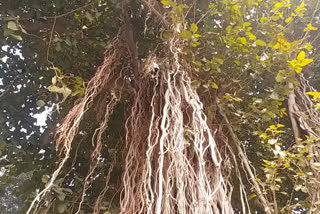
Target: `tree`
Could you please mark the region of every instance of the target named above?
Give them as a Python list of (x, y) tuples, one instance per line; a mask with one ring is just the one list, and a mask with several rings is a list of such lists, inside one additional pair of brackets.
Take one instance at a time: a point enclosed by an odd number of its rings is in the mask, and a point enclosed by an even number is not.
[[(19, 208), (27, 212), (88, 213), (110, 212), (115, 213), (250, 213), (255, 211), (269, 213), (286, 213), (294, 211), (317, 213), (319, 209), (319, 160), (319, 92), (308, 82), (317, 75), (316, 59), (318, 47), (312, 47), (318, 40), (317, 33), (319, 1), (264, 1), (260, 0), (240, 1), (156, 1), (152, 0), (116, 1), (71, 1), (67, 3), (56, 0), (49, 5), (41, 2), (10, 1), (1, 5), (4, 40), (2, 44), (4, 56), (8, 57), (8, 61), (2, 63), (2, 67), (9, 75), (1, 77), (7, 86), (0, 96), (7, 100), (1, 103), (2, 133), (1, 143), (4, 155), (11, 154), (10, 163), (5, 165), (6, 176), (1, 177), (2, 183), (27, 183), (30, 178), (43, 182), (40, 192), (36, 193), (33, 199), (22, 194), (25, 206)], [(12, 106), (23, 103), (23, 97), (13, 103), (12, 98), (17, 95), (9, 88), (21, 88), (23, 81), (27, 85), (33, 79), (42, 85), (38, 88), (29, 88), (35, 95), (27, 99), (29, 106), (39, 105), (36, 111), (49, 107), (56, 112), (51, 116), (56, 119), (41, 137), (41, 130), (33, 131), (34, 124), (25, 125), (34, 109), (26, 108), (24, 116), (18, 115)], [(37, 142), (45, 142), (55, 156), (46, 156), (46, 166), (34, 156), (45, 147)], [(20, 133), (25, 129), (29, 137), (25, 139)], [(23, 59), (14, 53), (21, 49)], [(10, 150), (15, 143), (19, 153)], [(34, 166), (30, 166), (29, 159), (33, 160)], [(34, 191), (33, 183), (28, 191)], [(17, 173), (22, 181), (16, 180)], [(33, 141), (27, 139), (34, 135)]]

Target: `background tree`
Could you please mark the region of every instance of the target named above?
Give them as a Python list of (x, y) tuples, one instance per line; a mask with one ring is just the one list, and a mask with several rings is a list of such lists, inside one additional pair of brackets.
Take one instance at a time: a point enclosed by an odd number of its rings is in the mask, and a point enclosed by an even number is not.
[[(259, 0), (241, 1), (155, 1), (151, 0), (133, 1), (68, 1), (55, 0), (49, 4), (45, 1), (10, 1), (1, 3), (2, 40), (1, 111), (1, 183), (6, 185), (3, 191), (14, 195), (1, 197), (4, 211), (9, 212), (98, 213), (102, 211), (108, 213), (162, 213), (216, 213), (249, 212), (273, 213), (304, 212), (315, 213), (319, 211), (319, 140), (319, 96), (317, 80), (318, 39), (317, 33), (319, 1), (263, 1)], [(36, 126), (34, 116), (45, 109), (52, 112), (45, 128)]]

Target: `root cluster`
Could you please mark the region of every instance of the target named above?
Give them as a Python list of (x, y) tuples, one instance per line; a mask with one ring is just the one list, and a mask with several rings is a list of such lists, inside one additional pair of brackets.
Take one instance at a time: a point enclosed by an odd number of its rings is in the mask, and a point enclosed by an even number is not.
[[(173, 38), (168, 44), (169, 53), (160, 58), (153, 55), (147, 59), (142, 69), (134, 74), (130, 70), (130, 59), (126, 59), (128, 49), (123, 47), (119, 39), (112, 41), (106, 50), (104, 62), (98, 69), (96, 74), (89, 83), (85, 95), (70, 111), (63, 121), (55, 138), (57, 151), (60, 155), (60, 160), (58, 165), (46, 187), (36, 197), (29, 208), (28, 213), (39, 210), (39, 203), (52, 188), (56, 179), (61, 175), (63, 167), (69, 158), (71, 150), (77, 147), (74, 139), (79, 133), (79, 127), (85, 113), (91, 108), (98, 105), (98, 115), (96, 121), (99, 124), (92, 137), (93, 150), (90, 157), (90, 163), (88, 173), (84, 180), (82, 194), (79, 199), (76, 213), (80, 213), (87, 191), (91, 186), (102, 148), (102, 134), (106, 131), (110, 117), (122, 94), (128, 92), (126, 84), (132, 88), (130, 94), (132, 102), (130, 115), (125, 124), (126, 133), (125, 140), (125, 156), (120, 197), (120, 213), (232, 213), (230, 187), (223, 174), (224, 163), (219, 152), (212, 130), (208, 127), (202, 103), (195, 90), (191, 86), (191, 80), (189, 75), (192, 71), (192, 65), (182, 56), (180, 40)], [(93, 208), (93, 213), (98, 213), (108, 187), (110, 171), (108, 171), (105, 187), (101, 192)]]

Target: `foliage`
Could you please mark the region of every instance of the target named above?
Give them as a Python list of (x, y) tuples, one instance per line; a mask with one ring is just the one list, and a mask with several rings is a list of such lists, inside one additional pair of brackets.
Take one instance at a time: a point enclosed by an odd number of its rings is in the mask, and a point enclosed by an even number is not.
[[(43, 197), (50, 209), (58, 213), (70, 213), (75, 205), (85, 212), (91, 212), (91, 207), (101, 202), (100, 207), (105, 211), (114, 206), (128, 209), (139, 205), (138, 201), (126, 204), (118, 192), (116, 205), (98, 193), (104, 186), (104, 182), (111, 177), (111, 185), (114, 190), (120, 185), (116, 181), (122, 169), (126, 196), (133, 198), (130, 187), (136, 185), (142, 190), (147, 184), (139, 182), (141, 169), (149, 162), (158, 172), (163, 169), (153, 162), (161, 160), (153, 146), (144, 153), (145, 145), (162, 138), (160, 132), (147, 135), (142, 131), (162, 126), (159, 122), (162, 118), (155, 109), (165, 109), (167, 100), (164, 91), (171, 87), (170, 77), (180, 83), (173, 83), (176, 96), (172, 96), (169, 106), (170, 112), (181, 112), (183, 119), (180, 125), (177, 114), (168, 119), (169, 123), (182, 128), (185, 156), (191, 159), (192, 148), (197, 148), (196, 139), (203, 137), (202, 129), (187, 121), (191, 118), (201, 122), (203, 117), (190, 116), (190, 110), (201, 109), (194, 106), (199, 103), (188, 104), (188, 97), (199, 97), (206, 117), (206, 121), (215, 139), (219, 143), (214, 153), (233, 167), (209, 176), (223, 176), (225, 189), (219, 190), (219, 194), (229, 190), (228, 181), (236, 182), (233, 197), (240, 192), (242, 202), (231, 201), (234, 210), (254, 212), (263, 210), (267, 213), (318, 212), (320, 208), (320, 197), (315, 190), (320, 190), (318, 182), (320, 173), (319, 146), (320, 129), (319, 125), (320, 93), (308, 81), (315, 77), (318, 55), (319, 2), (314, 0), (296, 1), (292, 0), (206, 1), (132, 1), (125, 11), (121, 2), (113, 1), (72, 1), (66, 3), (56, 0), (50, 5), (14, 1), (4, 5), (11, 10), (3, 10), (3, 45), (8, 45), (10, 50), (5, 52), (10, 61), (1, 65), (7, 73), (1, 77), (5, 85), (14, 84), (13, 89), (29, 79), (37, 82), (39, 88), (32, 88), (27, 82), (29, 94), (35, 94), (28, 102), (34, 113), (46, 107), (51, 107), (62, 103), (55, 95), (61, 93), (63, 104), (62, 112), (70, 112), (62, 124), (66, 131), (77, 130), (84, 135), (88, 145), (79, 143), (79, 150), (74, 151), (76, 144), (65, 145), (63, 140), (71, 138), (76, 142), (82, 139), (75, 134), (66, 134), (56, 140), (60, 160), (65, 160), (67, 167), (74, 166), (72, 177), (64, 168), (55, 175), (50, 174), (54, 157), (47, 158), (46, 169), (40, 167), (42, 162), (34, 161), (35, 165), (26, 171), (21, 169), (42, 147), (38, 145), (40, 133), (33, 140), (36, 148), (24, 152), (12, 146), (15, 140), (11, 130), (27, 123), (20, 120), (20, 115), (13, 116), (19, 110), (9, 109), (27, 101), (11, 100), (15, 93), (10, 90), (3, 95), (6, 101), (1, 107), (0, 119), (3, 130), (0, 137), (0, 151), (2, 156), (15, 153), (10, 159), (14, 164), (5, 164), (6, 177), (0, 177), (3, 183), (17, 182), (12, 178), (19, 173), (24, 178), (22, 182), (28, 182), (23, 173), (42, 181), (45, 189), (51, 184), (53, 195)], [(119, 15), (125, 12), (131, 17), (137, 54), (130, 45), (130, 38), (121, 38)], [(19, 77), (19, 83), (15, 83), (14, 71), (25, 67), (32, 72)], [(141, 68), (146, 74), (137, 74), (133, 58), (142, 62)], [(162, 178), (147, 167), (143, 172), (150, 177)], [(102, 67), (97, 68), (101, 61), (102, 50), (109, 43)], [(47, 24), (40, 30), (33, 30), (34, 22)], [(16, 49), (22, 50), (23, 60), (12, 53)], [(152, 77), (147, 75), (156, 68), (162, 72)], [(145, 196), (147, 198), (157, 194), (149, 188)], [(188, 81), (182, 82), (179, 75), (190, 78), (190, 91)], [(100, 137), (96, 144), (90, 146), (97, 133)], [(154, 94), (158, 89), (161, 102), (157, 102)], [(80, 164), (75, 166), (69, 158), (74, 157)], [(81, 188), (84, 181), (83, 191), (69, 186), (76, 181), (75, 187)], [(110, 158), (121, 154), (128, 157), (122, 159)], [(103, 68), (111, 74), (105, 78), (102, 73)], [(251, 166), (237, 166), (238, 160)], [(97, 182), (93, 182), (91, 173), (97, 176)], [(237, 179), (229, 179), (232, 173), (236, 174)], [(104, 193), (112, 198), (110, 189)], [(105, 115), (111, 114), (114, 118), (109, 120)], [(176, 99), (180, 99), (185, 103), (181, 106)], [(36, 128), (30, 125), (27, 133)], [(132, 98), (132, 93), (136, 93), (136, 102)], [(165, 155), (166, 161), (175, 159)], [(193, 165), (196, 161), (188, 165), (190, 172)], [(243, 152), (248, 156), (234, 155)], [(28, 16), (19, 8), (25, 8)], [(167, 171), (175, 175), (169, 166)], [(102, 156), (107, 160), (98, 162)], [(114, 166), (115, 172), (108, 174)], [(29, 108), (23, 115), (30, 114)], [(133, 162), (128, 162), (132, 154)], [(117, 117), (122, 118), (118, 125)], [(154, 24), (160, 20), (160, 26)], [(33, 173), (36, 168), (40, 173)], [(29, 117), (23, 116), (26, 122)], [(87, 190), (88, 196), (83, 199)], [(76, 99), (74, 107), (70, 109)], [(244, 146), (237, 146), (239, 142)], [(117, 44), (122, 42), (128, 45)], [(27, 140), (28, 145), (33, 143)]]

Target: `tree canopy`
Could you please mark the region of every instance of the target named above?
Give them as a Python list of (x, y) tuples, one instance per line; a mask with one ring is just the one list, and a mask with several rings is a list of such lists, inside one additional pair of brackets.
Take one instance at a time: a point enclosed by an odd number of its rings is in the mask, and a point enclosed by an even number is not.
[(7, 213), (222, 213), (320, 213), (320, 94), (319, 51), (320, 2), (316, 0), (160, 0), (69, 0), (9, 0), (0, 3), (0, 138), (0, 209)]

